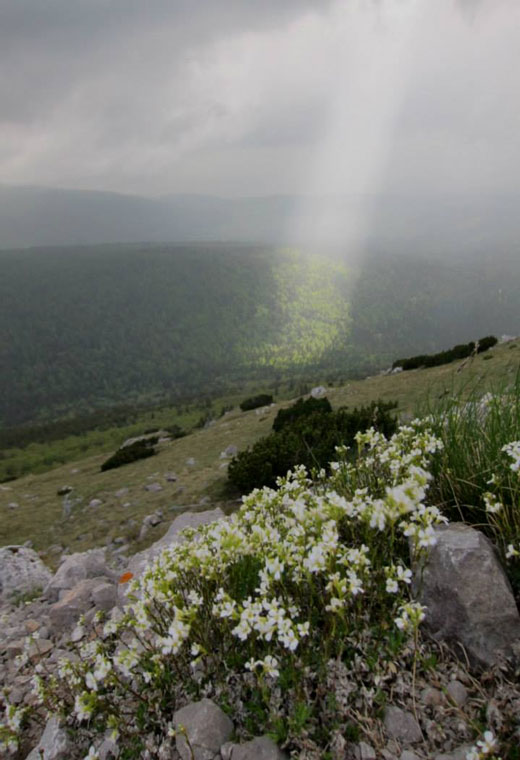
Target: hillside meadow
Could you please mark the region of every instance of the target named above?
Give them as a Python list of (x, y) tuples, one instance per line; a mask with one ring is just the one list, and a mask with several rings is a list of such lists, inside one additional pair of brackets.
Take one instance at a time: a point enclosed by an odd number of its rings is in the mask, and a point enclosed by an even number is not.
[[(239, 495), (228, 488), (226, 471), (229, 458), (221, 458), (221, 453), (230, 445), (241, 451), (269, 433), (277, 410), (292, 403), (288, 398), (265, 409), (242, 412), (236, 406), (203, 428), (193, 430), (189, 435), (158, 446), (157, 455), (115, 470), (101, 472), (100, 467), (107, 457), (108, 443), (115, 448), (127, 437), (129, 429), (114, 429), (103, 433), (103, 450), (40, 474), (32, 474), (0, 485), (0, 544), (32, 542), (36, 549), (44, 552), (54, 546), (80, 551), (119, 539), (133, 552), (149, 544), (162, 535), (169, 520), (182, 511), (207, 509), (209, 504), (219, 504), (227, 513), (237, 508)], [(481, 395), (514, 384), (520, 365), (520, 341), (511, 341), (469, 360), (424, 370), (416, 370), (390, 375), (377, 375), (326, 390), (334, 408), (362, 406), (376, 400), (397, 401), (400, 421), (407, 421), (418, 413), (427, 413), (432, 406), (456, 394), (461, 399), (476, 391)], [(138, 540), (143, 518), (158, 509), (163, 511), (163, 522), (149, 530), (144, 541)], [(69, 519), (63, 517), (63, 497), (56, 492), (66, 485), (73, 487), (70, 498), (74, 503)], [(155, 413), (154, 421), (160, 426), (164, 421), (160, 413)], [(47, 557), (52, 562), (62, 551), (57, 549)], [(145, 490), (150, 484), (159, 484), (160, 490)], [(88, 506), (94, 499), (102, 502), (96, 506)], [(215, 402), (216, 409), (226, 405)], [(230, 396), (220, 401), (230, 403)], [(176, 480), (168, 480), (173, 472)]]

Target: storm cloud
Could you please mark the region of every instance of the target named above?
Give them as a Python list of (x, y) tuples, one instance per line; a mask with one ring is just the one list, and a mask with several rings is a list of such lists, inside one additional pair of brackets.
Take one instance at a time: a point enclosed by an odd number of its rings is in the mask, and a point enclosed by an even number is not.
[(229, 0), (47, 0), (0, 0), (0, 182), (7, 184), (26, 184), (98, 189), (152, 195), (175, 193), (203, 193), (224, 195), (373, 193), (384, 192), (517, 192), (520, 157), (520, 8), (516, 0)]

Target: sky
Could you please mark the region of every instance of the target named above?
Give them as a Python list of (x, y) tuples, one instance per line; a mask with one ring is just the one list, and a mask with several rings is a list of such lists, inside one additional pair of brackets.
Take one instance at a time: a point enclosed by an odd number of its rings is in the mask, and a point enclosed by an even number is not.
[(145, 0), (0, 0), (0, 183), (93, 189), (152, 196), (181, 193), (245, 196), (277, 194), (340, 195), (470, 193), (508, 193), (520, 190), (520, 2), (516, 0)]

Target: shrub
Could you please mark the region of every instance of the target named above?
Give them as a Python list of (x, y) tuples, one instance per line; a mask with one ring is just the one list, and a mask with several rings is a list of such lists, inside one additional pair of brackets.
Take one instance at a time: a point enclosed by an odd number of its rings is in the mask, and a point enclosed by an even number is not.
[(261, 394), (256, 396), (245, 399), (240, 405), (240, 409), (243, 411), (253, 410), (254, 409), (270, 405), (273, 401), (273, 396), (268, 394)]
[(357, 437), (362, 457), (357, 468), (346, 460), (333, 464), (331, 481), (313, 485), (301, 467), (279, 483), (279, 491), (266, 489), (252, 493), (232, 518), (184, 532), (186, 542), (169, 546), (131, 587), (135, 597), (120, 620), (107, 623), (99, 637), (81, 646), (80, 657), (62, 661), (57, 675), (35, 674), (35, 688), (46, 706), (64, 716), (79, 748), (100, 743), (107, 730), (115, 732), (122, 758), (167, 756), (171, 749), (172, 712), (193, 698), (211, 697), (232, 712), (238, 737), (269, 732), (291, 752), (312, 751), (312, 757), (325, 757), (334, 731), (371, 720), (381, 705), (381, 687), (395, 680), (396, 667), (411, 674), (417, 650), (417, 631), (424, 609), (411, 598), (411, 570), (407, 567), (408, 541), (414, 545), (418, 562), (424, 548), (432, 544), (432, 527), (443, 520), (438, 510), (423, 503), (428, 483), (427, 463), (437, 441), (418, 427), (406, 427), (389, 442), (372, 430)]
[(439, 366), (471, 356), (474, 352), (481, 353), (494, 346), (498, 342), (496, 336), (486, 336), (478, 341), (476, 345), (473, 341), (466, 344), (459, 344), (448, 350), (430, 355), (419, 355), (405, 359), (401, 359), (394, 361), (392, 368), (400, 366), (404, 370), (410, 370), (425, 367), (430, 367)]
[(165, 428), (165, 429), (173, 439), (178, 439), (187, 435), (186, 431), (184, 431), (177, 423)]
[(157, 443), (157, 439), (149, 439), (145, 441), (139, 441), (119, 449), (101, 465), (101, 471), (112, 469), (152, 456), (156, 453), (152, 443)]
[(307, 400), (300, 398), (296, 403), (289, 407), (278, 411), (273, 424), (273, 430), (279, 432), (285, 427), (294, 423), (297, 419), (319, 413), (328, 413), (332, 412), (331, 404), (327, 398), (316, 399), (310, 396)]
[[(395, 403), (382, 401), (349, 412), (345, 407), (335, 412), (326, 410), (326, 405), (331, 408), (327, 399), (320, 399), (327, 404), (305, 406), (307, 402), (298, 402), (286, 411), (297, 410), (296, 416), (287, 415), (278, 421), (279, 430), (260, 440), (252, 448), (239, 453), (230, 463), (228, 470), (228, 480), (244, 494), (252, 489), (266, 486), (274, 487), (277, 478), (284, 476), (286, 472), (298, 465), (303, 465), (310, 470), (315, 469), (327, 468), (330, 461), (334, 458), (336, 446), (344, 444), (350, 446), (354, 441), (355, 434), (372, 426), (385, 435), (391, 435), (396, 429), (396, 420), (389, 412), (396, 407)], [(312, 413), (302, 413), (303, 409)]]

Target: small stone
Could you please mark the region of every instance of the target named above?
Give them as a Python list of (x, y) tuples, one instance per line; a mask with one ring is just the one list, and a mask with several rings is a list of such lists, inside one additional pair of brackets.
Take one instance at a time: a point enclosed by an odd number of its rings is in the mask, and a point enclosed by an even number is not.
[(422, 703), (426, 706), (439, 706), (443, 701), (443, 695), (439, 690), (432, 687), (426, 687), (421, 693), (421, 699)]
[(447, 692), (450, 698), (454, 701), (457, 706), (462, 707), (466, 702), (468, 698), (468, 693), (466, 688), (461, 682), (457, 680), (452, 680), (449, 684), (447, 688)]
[(96, 508), (102, 505), (103, 504), (102, 500), (98, 498), (95, 498), (90, 501), (88, 506), (92, 508)]
[(30, 646), (28, 654), (32, 662), (39, 659), (50, 652), (54, 646), (53, 642), (47, 639), (43, 639), (39, 638), (34, 641)]
[(33, 633), (41, 627), (41, 625), (40, 621), (32, 619), (27, 619), (25, 622), (25, 626), (28, 632), (29, 633)]
[(57, 490), (57, 495), (62, 496), (68, 495), (68, 494), (72, 492), (73, 488), (69, 485), (64, 485)]
[(401, 754), (399, 760), (420, 760), (419, 756), (417, 754), (412, 751), (408, 750), (404, 750)]
[(367, 744), (367, 743), (362, 741), (355, 745), (354, 750), (354, 755), (356, 760), (376, 760), (376, 753), (372, 746)]
[(115, 492), (115, 496), (119, 499), (123, 498), (127, 493), (128, 495), (129, 490), (127, 487), (123, 487)]
[(155, 483), (148, 484), (144, 486), (144, 490), (151, 492), (159, 492), (163, 490), (163, 487), (157, 482), (153, 482)]
[(186, 465), (190, 466), (194, 466), (196, 463), (196, 462), (195, 458), (191, 457), (190, 457), (186, 459)]
[(19, 508), (19, 504), (16, 502), (9, 502), (7, 506), (8, 506), (9, 509), (13, 510)]
[[(274, 741), (267, 736), (263, 736), (242, 744), (225, 744), (221, 749), (222, 760), (226, 760), (222, 750), (226, 747), (225, 753), (227, 756), (228, 760), (286, 760), (287, 755), (281, 751)], [(375, 754), (369, 757), (375, 758)]]
[(385, 711), (384, 722), (385, 728), (390, 737), (406, 744), (412, 744), (423, 740), (421, 728), (412, 714), (394, 706), (388, 706)]
[[(174, 713), (173, 721), (176, 732), (176, 747), (182, 760), (213, 760), (223, 744), (229, 740), (233, 730), (233, 725), (230, 719), (215, 703), (208, 699), (204, 699), (198, 702), (189, 704)], [(189, 744), (184, 737), (188, 738)]]
[(7, 654), (9, 659), (16, 657), (21, 654), (24, 650), (24, 640), (16, 640), (11, 642), (6, 646), (5, 650)]
[(472, 750), (472, 745), (466, 744), (450, 752), (446, 753), (441, 753), (434, 756), (434, 760), (466, 760), (466, 756)]
[(76, 643), (83, 639), (85, 635), (85, 630), (83, 626), (79, 625), (75, 627), (70, 636), (70, 641), (74, 643)]
[(176, 482), (177, 480), (177, 475), (173, 472), (167, 472), (169, 473), (165, 473), (164, 477), (167, 482)]

